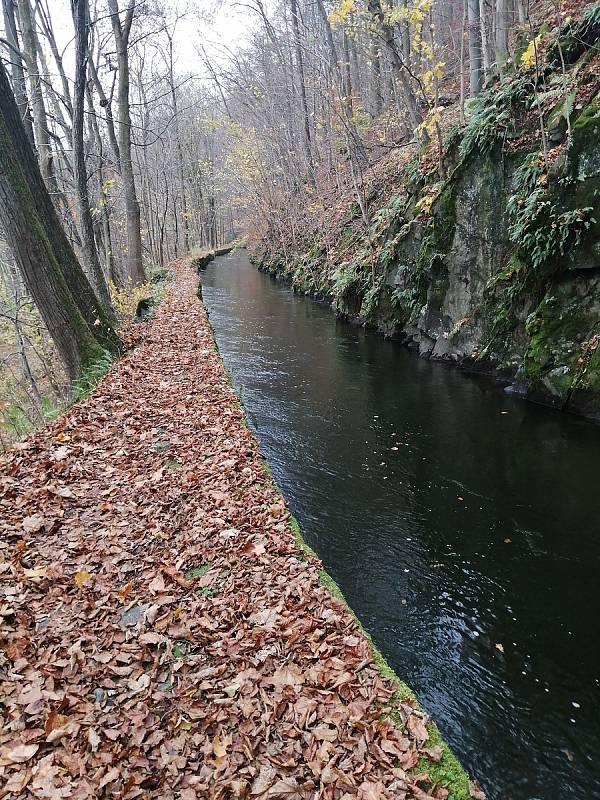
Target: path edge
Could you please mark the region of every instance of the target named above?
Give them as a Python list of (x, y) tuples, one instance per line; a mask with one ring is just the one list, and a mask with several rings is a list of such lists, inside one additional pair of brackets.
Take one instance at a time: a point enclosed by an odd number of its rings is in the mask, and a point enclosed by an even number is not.
[[(263, 470), (284, 504), (289, 516), (289, 523), (299, 555), (305, 559), (309, 558), (318, 564), (319, 584), (344, 606), (345, 610), (353, 619), (366, 639), (375, 664), (381, 676), (395, 685), (395, 691), (390, 701), (390, 705), (409, 699), (415, 702), (418, 709), (428, 716), (427, 729), (429, 736), (428, 746), (438, 746), (442, 748), (443, 754), (441, 760), (437, 763), (421, 758), (419, 762), (408, 774), (414, 775), (425, 772), (429, 774), (431, 782), (447, 789), (449, 793), (447, 800), (470, 800), (475, 795), (470, 791), (474, 785), (457, 757), (442, 737), (437, 726), (427, 711), (423, 708), (414, 692), (410, 688), (395, 672), (375, 644), (370, 633), (366, 630), (347, 600), (339, 586), (323, 566), (320, 558), (305, 540), (299, 524), (280, 488), (260, 448), (260, 443), (249, 425), (242, 397), (234, 389), (232, 376), (225, 364), (220, 352), (208, 310), (203, 300), (201, 276), (198, 274), (197, 300), (203, 310), (212, 341), (214, 350), (229, 384), (234, 390), (233, 402), (237, 404), (242, 415), (241, 424), (248, 429), (256, 442)], [(404, 727), (398, 714), (392, 713), (388, 718), (403, 733)], [(194, 268), (190, 261), (190, 269)]]

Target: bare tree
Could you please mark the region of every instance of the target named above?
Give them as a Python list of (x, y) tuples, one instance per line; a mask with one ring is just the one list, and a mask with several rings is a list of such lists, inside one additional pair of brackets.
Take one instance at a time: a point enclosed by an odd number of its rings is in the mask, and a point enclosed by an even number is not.
[(469, 43), (469, 76), (470, 96), (474, 97), (478, 95), (482, 87), (482, 73), (483, 67), (482, 62), (481, 33), (479, 9), (479, 0), (467, 0), (468, 41)]
[(110, 308), (110, 299), (105, 279), (100, 264), (96, 247), (87, 183), (88, 179), (85, 162), (84, 141), (84, 118), (87, 70), (89, 13), (87, 0), (71, 0), (76, 41), (75, 62), (75, 74), (73, 98), (73, 120), (72, 131), (73, 153), (73, 168), (75, 181), (82, 252), (87, 274), (99, 300), (105, 307)]

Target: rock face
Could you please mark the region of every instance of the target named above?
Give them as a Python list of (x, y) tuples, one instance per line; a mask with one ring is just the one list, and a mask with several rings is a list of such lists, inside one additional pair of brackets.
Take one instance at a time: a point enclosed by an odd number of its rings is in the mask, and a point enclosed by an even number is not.
[[(533, 399), (600, 419), (600, 159), (600, 112), (593, 101), (574, 125), (572, 144), (537, 199), (522, 191), (522, 177), (532, 159), (529, 154), (504, 157), (497, 149), (485, 155), (474, 151), (455, 170), (433, 206), (431, 217), (398, 246), (398, 256), (385, 275), (385, 287), (393, 292), (411, 280), (426, 254), (424, 304), (392, 320), (397, 330), (418, 346), (420, 354), (450, 360), (474, 367), (488, 366), (513, 379), (523, 393)], [(389, 312), (374, 321), (384, 330), (391, 331)], [(514, 235), (516, 226), (529, 214), (534, 223), (522, 225), (522, 239)]]
[[(417, 159), (407, 167), (398, 194), (375, 212), (377, 261), (375, 275), (365, 240), (355, 250), (351, 258), (335, 263), (335, 249), (313, 239), (283, 259), (276, 246), (268, 244), (260, 258), (262, 269), (289, 277), (297, 289), (327, 297), (340, 315), (355, 318), (416, 348), (422, 356), (453, 361), (464, 367), (495, 372), (528, 398), (600, 420), (600, 97), (597, 76), (593, 92), (584, 83), (585, 98), (570, 115), (571, 137), (560, 124), (562, 97), (546, 115), (557, 146), (546, 165), (536, 139), (522, 137), (525, 144), (507, 148), (496, 130), (475, 119), (446, 149), (446, 181), (420, 173)], [(515, 140), (519, 135), (514, 108), (518, 80), (504, 88)], [(482, 98), (480, 108), (502, 113), (502, 85)], [(341, 256), (355, 220), (350, 213), (335, 232)]]

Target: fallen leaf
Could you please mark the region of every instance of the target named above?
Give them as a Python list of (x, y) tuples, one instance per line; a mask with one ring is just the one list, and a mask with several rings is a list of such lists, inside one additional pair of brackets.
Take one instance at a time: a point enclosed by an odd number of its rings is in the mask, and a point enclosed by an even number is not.
[(148, 589), (153, 593), (161, 593), (165, 591), (165, 584), (164, 579), (162, 573), (158, 573), (148, 585)]
[(124, 604), (127, 600), (127, 599), (133, 588), (133, 583), (131, 580), (119, 589), (118, 594), (119, 601)]
[(386, 800), (389, 796), (385, 789), (384, 784), (380, 781), (365, 781), (358, 787), (358, 800)]
[(194, 580), (187, 580), (182, 573), (175, 568), (176, 567), (168, 566), (162, 568), (163, 573), (165, 574), (183, 588), (188, 589), (194, 587)]
[(0, 752), (0, 761), (4, 761), (7, 763), (24, 763), (30, 760), (37, 752), (39, 748), (39, 744), (34, 744), (18, 745), (5, 751)]
[(316, 739), (321, 740), (332, 742), (336, 741), (338, 735), (335, 729), (325, 725), (321, 725), (314, 728), (311, 732)]
[(92, 752), (97, 752), (99, 745), (101, 741), (100, 737), (94, 728), (90, 728), (88, 731), (88, 741), (90, 745)]
[(408, 717), (407, 726), (412, 736), (418, 741), (422, 743), (426, 741), (429, 737), (429, 734), (425, 725), (423, 718), (416, 714), (412, 714)]
[(47, 567), (43, 566), (41, 567), (28, 569), (24, 567), (23, 572), (24, 576), (33, 581), (38, 582), (47, 575)]
[(443, 750), (441, 746), (436, 745), (428, 748), (424, 748), (421, 752), (430, 760), (436, 763), (440, 762), (443, 756)]
[(28, 705), (44, 698), (43, 697), (41, 686), (37, 685), (28, 685), (20, 691), (17, 698), (17, 702), (21, 705)]
[(474, 798), (474, 800), (486, 800), (486, 796), (477, 783), (478, 782), (471, 782), (469, 785), (469, 794), (471, 798)]
[(302, 800), (304, 796), (299, 787), (296, 778), (290, 777), (278, 781), (268, 789), (268, 797), (277, 798), (288, 798), (288, 800)]
[(272, 786), (276, 773), (275, 769), (269, 762), (261, 765), (259, 773), (254, 780), (250, 790), (252, 795), (257, 795), (265, 792)]
[(93, 577), (91, 573), (85, 570), (80, 570), (82, 571), (77, 571), (74, 575), (74, 580), (77, 588), (83, 591), (86, 582), (90, 580)]
[(53, 456), (54, 460), (59, 461), (66, 459), (71, 451), (69, 447), (66, 446), (62, 446), (53, 451)]
[(45, 519), (40, 515), (35, 514), (24, 518), (22, 524), (23, 529), (28, 533), (34, 533), (40, 531), (44, 527), (45, 523)]
[(215, 735), (212, 743), (214, 755), (218, 758), (224, 758), (227, 754), (227, 749), (231, 742), (231, 738), (226, 736), (221, 738), (217, 735)]
[(297, 665), (293, 663), (289, 663), (277, 669), (273, 676), (270, 678), (266, 679), (266, 682), (271, 684), (276, 687), (291, 686), (298, 687), (305, 683), (305, 679)]

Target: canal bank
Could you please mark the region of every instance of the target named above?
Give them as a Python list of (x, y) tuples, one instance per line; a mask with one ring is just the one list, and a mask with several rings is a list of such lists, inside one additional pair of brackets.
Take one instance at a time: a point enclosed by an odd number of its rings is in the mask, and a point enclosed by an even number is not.
[(210, 264), (202, 276), (205, 300), (224, 361), (243, 400), (251, 427), (260, 440), (261, 449), (305, 535), (389, 662), (413, 689), (469, 772), (478, 776), (490, 798), (520, 800), (594, 796), (600, 789), (600, 778), (595, 757), (599, 745), (598, 629), (587, 610), (595, 605), (600, 547), (595, 511), (596, 481), (600, 434), (595, 426), (505, 395), (485, 376), (470, 376), (440, 364), (417, 359), (399, 345), (335, 319), (328, 308), (296, 293), (253, 268), (242, 251)]

